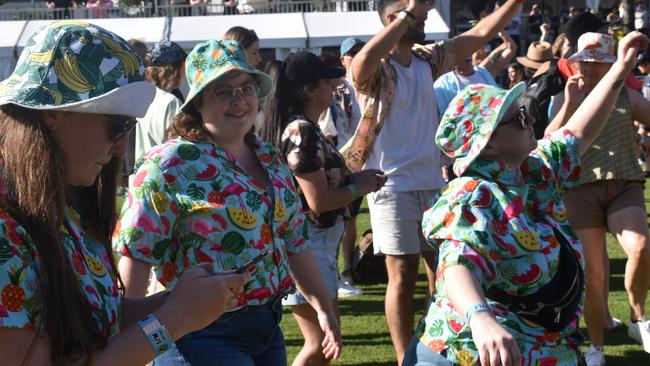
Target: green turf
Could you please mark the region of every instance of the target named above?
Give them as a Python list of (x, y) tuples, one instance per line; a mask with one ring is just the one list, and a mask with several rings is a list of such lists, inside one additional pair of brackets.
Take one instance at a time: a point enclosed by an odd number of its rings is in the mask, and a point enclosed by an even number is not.
[[(341, 321), (344, 346), (340, 359), (333, 364), (340, 365), (396, 365), (395, 357), (384, 316), (384, 298), (385, 286), (377, 285), (373, 286), (359, 286), (365, 291), (362, 296), (352, 299), (340, 299)], [(608, 366), (622, 365), (627, 366), (635, 366), (650, 365), (650, 355), (644, 352), (641, 345), (627, 337), (626, 328), (607, 333), (605, 348)], [(611, 272), (609, 305), (613, 316), (628, 322), (629, 313), (627, 298), (623, 283), (623, 276), (625, 264), (625, 255), (613, 238), (608, 235), (607, 244), (611, 262)], [(283, 321), (281, 325), (285, 335), (289, 360), (291, 362), (302, 346), (303, 338), (289, 310), (285, 308)], [(424, 314), (424, 296), (426, 288), (426, 278), (421, 264), (416, 290), (416, 319)], [(370, 227), (368, 212), (366, 208), (358, 215), (358, 233), (362, 233), (365, 229)], [(650, 200), (650, 188), (646, 192), (646, 205)], [(583, 334), (587, 334), (583, 322)]]

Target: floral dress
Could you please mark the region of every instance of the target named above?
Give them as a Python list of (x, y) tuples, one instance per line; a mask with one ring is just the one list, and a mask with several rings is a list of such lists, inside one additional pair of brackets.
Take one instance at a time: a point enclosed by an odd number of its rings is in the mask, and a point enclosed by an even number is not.
[[(513, 295), (527, 295), (535, 292), (550, 281), (557, 272), (560, 244), (554, 233), (554, 228), (569, 242), (584, 268), (581, 245), (566, 219), (566, 212), (561, 197), (562, 193), (578, 184), (580, 171), (576, 139), (568, 130), (563, 129), (540, 141), (539, 146), (519, 167), (496, 162), (478, 159), (469, 166), (466, 172), (443, 189), (432, 208), (425, 213), (423, 224), (424, 236), (431, 245), (439, 246), (439, 264), (437, 270), (436, 294), (429, 306), (428, 313), (419, 324), (416, 333), (421, 342), (435, 351), (445, 355), (451, 362), (462, 365), (476, 365), (478, 354), (472, 338), (471, 330), (446, 296), (443, 272), (450, 265), (464, 265), (473, 272), (484, 291), (494, 285)], [(487, 299), (494, 316), (515, 338), (522, 354), (522, 365), (573, 365), (577, 364), (576, 351), (582, 340), (577, 325), (583, 306), (578, 307), (574, 321), (561, 332), (552, 332), (529, 322), (508, 310), (503, 304)]]
[[(39, 253), (31, 237), (21, 225), (4, 211), (0, 211), (0, 291), (1, 296), (0, 309), (0, 327), (30, 329), (42, 329), (44, 325), (42, 317), (43, 311), (43, 300), (39, 291), (40, 281), (40, 262)], [(101, 313), (111, 328), (102, 330), (110, 336), (118, 334), (121, 317), (120, 307), (121, 305), (116, 284), (116, 274), (112, 272), (109, 256), (113, 254), (107, 252), (101, 242), (89, 232), (83, 230), (79, 213), (71, 208), (67, 208), (64, 224), (60, 229), (64, 249), (71, 266), (89, 303)], [(101, 319), (96, 318), (99, 330), (102, 325)]]
[(153, 265), (156, 278), (164, 287), (171, 288), (183, 272), (200, 263), (212, 263), (216, 272), (234, 271), (269, 247), (273, 255), (266, 256), (258, 265), (239, 300), (239, 305), (262, 305), (294, 286), (287, 260), (288, 256), (301, 252), (310, 247), (305, 235), (306, 223), (290, 172), (278, 152), (255, 136), (250, 143), (269, 178), (273, 194), (261, 183), (245, 172), (233, 156), (217, 144), (176, 138), (154, 148), (144, 157), (138, 168), (123, 207), (119, 224), (113, 239), (114, 245), (121, 254)]

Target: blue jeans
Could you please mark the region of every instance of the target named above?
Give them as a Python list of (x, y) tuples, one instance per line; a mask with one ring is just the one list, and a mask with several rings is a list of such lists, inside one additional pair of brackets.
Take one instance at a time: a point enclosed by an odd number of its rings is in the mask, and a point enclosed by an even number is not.
[(179, 339), (176, 343), (179, 352), (170, 351), (154, 359), (153, 366), (179, 366), (228, 365), (249, 366), (276, 365), (283, 366), (287, 364), (287, 359), (283, 334), (279, 326), (282, 316), (282, 310), (280, 302), (276, 300), (271, 304), (246, 307), (237, 311), (226, 313), (206, 328), (190, 333)]
[(452, 366), (452, 363), (443, 355), (447, 352), (445, 351), (441, 354), (434, 351), (424, 344), (420, 342), (418, 338), (414, 336), (405, 352), (405, 354), (402, 366)]

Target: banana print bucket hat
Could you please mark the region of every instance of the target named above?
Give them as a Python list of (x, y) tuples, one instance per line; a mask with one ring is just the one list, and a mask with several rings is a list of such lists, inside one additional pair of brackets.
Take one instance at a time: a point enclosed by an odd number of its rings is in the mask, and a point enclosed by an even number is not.
[(0, 105), (13, 104), (32, 109), (53, 110), (119, 115), (138, 117), (144, 116), (155, 94), (155, 87), (144, 80), (144, 67), (142, 61), (126, 41), (113, 33), (98, 26), (81, 21), (69, 20), (56, 22), (40, 27), (30, 36), (17, 62), (16, 68), (11, 76), (0, 83)]
[(272, 81), (269, 75), (254, 68), (247, 63), (244, 50), (238, 42), (231, 40), (209, 40), (197, 44), (187, 57), (186, 66), (186, 76), (190, 89), (185, 104), (180, 108), (184, 111), (187, 107), (196, 96), (209, 84), (219, 79), (228, 73), (236, 71), (252, 74), (257, 79), (260, 89), (258, 97), (261, 99), (270, 93), (272, 86)]
[(453, 170), (456, 175), (460, 177), (486, 146), (498, 124), (503, 118), (510, 105), (515, 102), (525, 91), (525, 83), (521, 82), (508, 91), (491, 85), (477, 84), (469, 85), (459, 92), (449, 105), (439, 125), (435, 139), (436, 145), (448, 156), (455, 159)]

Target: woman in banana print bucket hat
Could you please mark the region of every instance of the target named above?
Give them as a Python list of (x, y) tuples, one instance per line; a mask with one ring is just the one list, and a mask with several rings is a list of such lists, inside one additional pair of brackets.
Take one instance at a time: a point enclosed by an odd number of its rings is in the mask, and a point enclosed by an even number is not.
[(466, 87), (450, 104), (437, 131), (436, 144), (445, 154), (455, 158), (454, 171), (458, 177), (443, 188), (423, 217), (423, 234), (429, 243), (439, 247), (436, 292), (405, 356), (404, 365), (536, 365), (541, 364), (574, 365), (578, 363), (578, 348), (582, 340), (578, 327), (582, 308), (584, 284), (582, 247), (566, 218), (562, 192), (578, 183), (580, 158), (600, 133), (623, 86), (623, 80), (635, 65), (637, 51), (647, 46), (648, 38), (634, 31), (621, 41), (618, 60), (564, 127), (539, 142), (535, 140), (532, 120), (517, 99), (525, 92), (521, 83), (509, 91), (490, 86), (476, 84)]
[(126, 136), (134, 124), (133, 119), (143, 115), (153, 97), (154, 88), (143, 79), (143, 63), (126, 42), (115, 34), (92, 24), (76, 21), (61, 21), (40, 27), (29, 38), (12, 75), (0, 83), (0, 351), (3, 364), (14, 365), (87, 364), (142, 365), (170, 347), (175, 339), (193, 330), (200, 329), (235, 303), (234, 292), (241, 291), (246, 275), (215, 276), (207, 268), (196, 268), (185, 275), (165, 302), (163, 295), (134, 300), (121, 298), (122, 286), (112, 254), (110, 238), (115, 222), (115, 194), (117, 177), (126, 148)]

